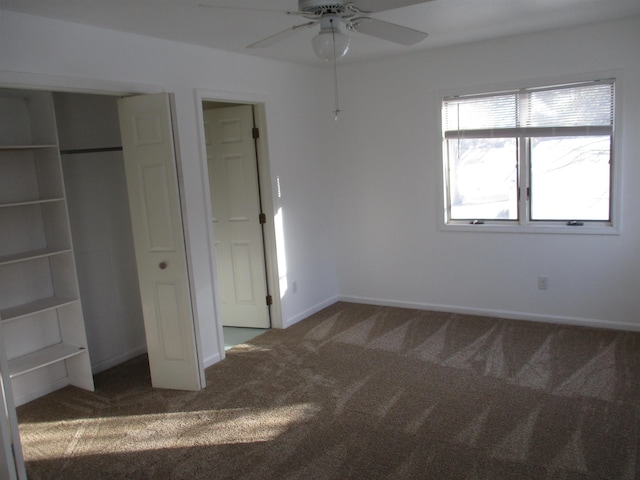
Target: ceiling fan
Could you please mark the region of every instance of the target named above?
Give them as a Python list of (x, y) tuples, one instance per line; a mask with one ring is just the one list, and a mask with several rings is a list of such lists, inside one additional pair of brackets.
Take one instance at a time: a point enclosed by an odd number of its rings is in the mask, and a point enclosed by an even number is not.
[[(347, 30), (365, 34), (407, 46), (416, 44), (428, 37), (427, 33), (393, 23), (371, 18), (369, 14), (428, 2), (433, 0), (298, 0), (298, 10), (285, 12), (288, 14), (301, 16), (311, 21), (291, 27), (250, 44), (246, 48), (261, 48), (270, 46), (285, 39), (298, 32), (319, 24), (321, 30), (312, 40), (313, 49), (318, 57), (327, 61), (333, 61), (335, 104), (334, 114), (337, 121), (340, 110), (338, 104), (338, 92), (336, 66), (336, 60), (344, 56), (349, 48), (350, 40), (348, 36), (340, 31), (340, 23), (344, 23)], [(232, 6), (215, 6), (201, 5), (217, 8), (266, 11), (271, 13), (270, 9)]]
[[(301, 16), (311, 21), (293, 26), (282, 31), (250, 44), (246, 48), (259, 48), (268, 47), (287, 38), (296, 33), (319, 24), (321, 32), (312, 39), (312, 45), (317, 56), (324, 60), (335, 60), (345, 55), (349, 48), (350, 38), (340, 30), (340, 23), (344, 23), (348, 31), (358, 32), (407, 46), (418, 43), (426, 38), (428, 34), (414, 29), (370, 17), (369, 14), (427, 2), (432, 0), (298, 0), (298, 11), (286, 11), (287, 14)], [(252, 10), (251, 7), (222, 6), (217, 8)], [(255, 10), (265, 11), (265, 9), (256, 8)]]

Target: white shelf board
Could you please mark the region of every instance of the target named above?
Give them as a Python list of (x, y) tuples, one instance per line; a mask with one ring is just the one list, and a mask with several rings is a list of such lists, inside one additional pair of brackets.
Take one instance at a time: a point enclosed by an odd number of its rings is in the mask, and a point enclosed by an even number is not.
[(54, 197), (52, 198), (42, 198), (25, 200), (21, 201), (17, 201), (5, 203), (0, 203), (0, 208), (7, 207), (17, 207), (33, 205), (43, 204), (47, 203), (60, 202), (64, 201), (64, 198), (60, 197)]
[(56, 249), (52, 248), (43, 248), (41, 249), (33, 250), (11, 255), (0, 256), (0, 265), (3, 265), (42, 258), (64, 253), (71, 252), (71, 248), (60, 248)]
[(84, 348), (61, 343), (54, 345), (8, 361), (9, 367), (10, 378), (12, 378), (67, 359), (87, 351)]
[(0, 151), (18, 151), (22, 150), (22, 151), (46, 149), (51, 148), (58, 148), (58, 146), (54, 144), (44, 144), (42, 145), (0, 145)]
[(5, 322), (18, 319), (27, 316), (53, 309), (76, 302), (78, 299), (61, 297), (48, 297), (20, 305), (0, 310), (0, 317), (4, 323)]

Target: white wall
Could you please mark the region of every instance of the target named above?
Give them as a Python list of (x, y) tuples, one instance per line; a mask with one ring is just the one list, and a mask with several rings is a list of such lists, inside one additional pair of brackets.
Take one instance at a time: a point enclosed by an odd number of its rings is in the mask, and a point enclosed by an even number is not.
[(205, 363), (210, 363), (221, 356), (218, 332), (215, 328), (210, 243), (206, 212), (207, 196), (203, 163), (196, 92), (202, 90), (221, 94), (220, 98), (246, 99), (265, 103), (272, 184), (279, 176), (282, 194), (280, 198), (274, 195), (274, 211), (282, 210), (288, 279), (297, 281), (297, 294), (287, 288), (282, 299), (282, 323), (286, 326), (334, 300), (337, 295), (333, 246), (331, 241), (329, 198), (326, 194), (329, 173), (322, 141), (327, 135), (328, 116), (322, 114), (325, 103), (318, 93), (323, 80), (331, 78), (322, 69), (265, 60), (141, 36), (2, 11), (0, 17), (0, 86), (14, 83), (96, 90), (146, 91), (161, 90), (175, 93), (176, 110), (182, 172), (185, 186), (188, 247), (194, 260), (193, 271), (198, 319)]
[[(640, 329), (640, 187), (640, 134), (640, 17), (623, 21), (503, 39), (394, 57), (384, 60), (343, 66), (339, 70), (343, 115), (333, 132), (332, 173), (339, 289), (344, 299), (459, 311), (507, 315), (512, 317), (581, 323)], [(616, 69), (621, 72), (618, 95), (622, 95), (621, 151), (616, 152), (616, 161), (622, 162), (622, 234), (615, 236), (540, 235), (456, 232), (440, 230), (439, 184), (441, 180), (441, 153), (439, 123), (441, 91), (558, 77)], [(548, 275), (549, 291), (537, 290), (537, 276)]]

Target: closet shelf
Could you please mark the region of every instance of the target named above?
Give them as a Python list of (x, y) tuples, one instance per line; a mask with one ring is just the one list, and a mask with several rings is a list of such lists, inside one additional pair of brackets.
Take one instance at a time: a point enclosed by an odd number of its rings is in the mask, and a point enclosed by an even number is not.
[(2, 322), (6, 322), (19, 319), (19, 318), (43, 312), (61, 307), (79, 301), (75, 298), (57, 297), (51, 297), (40, 299), (24, 304), (0, 310), (0, 316)]
[(58, 148), (58, 146), (54, 144), (43, 144), (41, 145), (0, 145), (0, 151), (18, 151), (23, 150), (21, 151), (37, 150), (53, 148)]
[(71, 252), (71, 248), (43, 248), (10, 255), (0, 256), (0, 266), (14, 263), (48, 257), (64, 253)]
[(8, 361), (10, 377), (11, 378), (48, 366), (86, 352), (86, 348), (61, 343), (48, 347)]
[(25, 200), (20, 201), (4, 202), (0, 202), (0, 208), (7, 207), (17, 207), (33, 205), (37, 205), (49, 203), (59, 202), (63, 202), (65, 198), (59, 197), (54, 197), (50, 198), (44, 198)]

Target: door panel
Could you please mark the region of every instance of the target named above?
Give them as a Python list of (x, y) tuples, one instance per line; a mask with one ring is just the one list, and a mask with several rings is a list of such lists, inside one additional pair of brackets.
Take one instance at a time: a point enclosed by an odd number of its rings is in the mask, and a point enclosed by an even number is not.
[(154, 387), (187, 390), (199, 390), (203, 385), (197, 349), (190, 297), (186, 253), (183, 234), (169, 98), (167, 93), (124, 98), (118, 101), (126, 173), (138, 273), (152, 382)]
[(235, 281), (235, 285), (236, 303), (240, 305), (252, 305), (259, 302), (254, 293), (252, 279), (254, 275), (252, 271), (251, 244), (246, 242), (232, 242), (232, 261), (233, 277)]
[(261, 212), (255, 143), (252, 135), (253, 123), (252, 105), (204, 110), (206, 143), (211, 194), (212, 219), (218, 271), (222, 324), (228, 326), (270, 328), (269, 309), (266, 303), (267, 290), (262, 227), (258, 219)]
[(140, 165), (138, 175), (140, 182), (139, 187), (144, 199), (142, 215), (145, 236), (148, 250), (156, 252), (169, 252), (177, 250), (174, 241), (174, 227), (171, 216), (171, 210), (168, 197), (169, 187), (165, 165)]
[(159, 331), (162, 342), (164, 358), (172, 360), (185, 361), (187, 357), (183, 342), (175, 341), (176, 339), (180, 339), (184, 340), (184, 336), (181, 335), (179, 322), (173, 321), (178, 318), (182, 309), (180, 303), (180, 286), (175, 283), (158, 283), (156, 286), (156, 295), (155, 299), (157, 303), (156, 309), (159, 313)]

